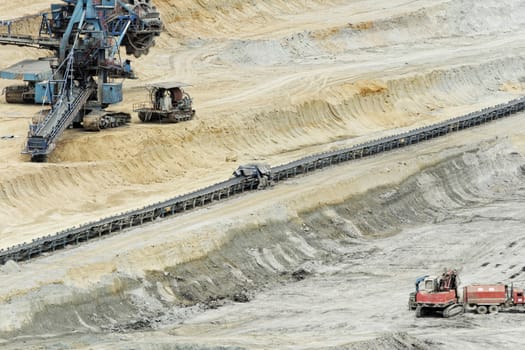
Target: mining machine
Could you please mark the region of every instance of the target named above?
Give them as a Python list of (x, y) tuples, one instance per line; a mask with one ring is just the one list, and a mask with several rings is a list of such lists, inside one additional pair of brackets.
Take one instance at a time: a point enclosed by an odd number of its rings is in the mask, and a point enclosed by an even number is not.
[(458, 293), (459, 277), (456, 270), (446, 270), (439, 276), (433, 277), (425, 276), (417, 280), (416, 285), (415, 300), (411, 301), (409, 298), (409, 305), (415, 305), (416, 317), (420, 317), (430, 315), (440, 315), (445, 318), (457, 315), (464, 312), (463, 306), (460, 302)]
[(5, 88), (7, 102), (28, 103), (40, 103), (50, 105), (50, 111), (42, 113), (41, 117), (33, 120), (29, 128), (28, 137), (23, 153), (31, 155), (31, 161), (44, 161), (53, 150), (59, 137), (68, 126), (82, 126), (89, 130), (98, 130), (111, 127), (117, 127), (130, 121), (131, 117), (128, 113), (111, 112), (104, 110), (110, 105), (122, 101), (122, 79), (135, 78), (130, 60), (121, 58), (120, 47), (125, 47), (127, 54), (139, 57), (148, 53), (163, 29), (159, 13), (149, 0), (63, 0), (63, 4), (52, 4), (50, 13), (43, 13), (38, 36), (17, 35), (13, 33), (12, 26), (16, 21), (0, 21), (4, 28), (0, 38), (0, 44), (7, 45), (28, 46), (52, 51), (54, 56), (38, 60), (26, 60), (4, 70), (0, 74), (1, 78), (25, 80), (28, 84)]
[(188, 93), (183, 89), (191, 85), (178, 82), (163, 82), (147, 85), (146, 88), (149, 92), (150, 101), (133, 105), (133, 110), (138, 113), (139, 119), (143, 122), (167, 122), (176, 123), (193, 119), (195, 115), (195, 111), (192, 107), (192, 99)]
[(427, 275), (418, 277), (415, 282), (415, 292), (410, 292), (408, 304), (410, 310), (416, 310), (416, 316), (420, 317), (437, 313), (447, 317), (453, 316), (463, 312), (474, 312), (481, 314), (504, 312), (525, 312), (525, 300), (523, 288), (517, 288), (512, 284), (509, 285), (500, 283), (492, 284), (475, 284), (464, 286), (461, 298), (458, 294), (459, 279), (456, 270), (451, 270), (444, 272), (440, 277), (430, 277)]

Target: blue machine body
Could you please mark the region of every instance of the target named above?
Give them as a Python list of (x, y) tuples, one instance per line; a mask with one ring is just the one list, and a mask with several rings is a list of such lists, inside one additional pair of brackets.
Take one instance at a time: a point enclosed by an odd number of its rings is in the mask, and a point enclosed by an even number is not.
[(122, 96), (122, 83), (105, 83), (102, 87), (102, 102), (105, 104), (113, 104), (121, 102), (123, 97)]
[(39, 82), (35, 84), (35, 102), (39, 104), (49, 104), (53, 99), (53, 95), (55, 91), (57, 91), (58, 87), (56, 82), (46, 81), (42, 81), (44, 82)]
[[(28, 86), (16, 86), (8, 91), (11, 101), (46, 103), (51, 104), (51, 111), (30, 127), (28, 140), (24, 153), (30, 154), (33, 160), (42, 160), (55, 148), (56, 140), (69, 125), (84, 125), (85, 116), (91, 112), (102, 110), (108, 106), (122, 101), (122, 83), (114, 80), (135, 77), (129, 60), (121, 60), (119, 47), (124, 46), (127, 53), (138, 57), (149, 52), (149, 48), (155, 44), (154, 37), (160, 35), (163, 27), (159, 14), (149, 1), (135, 0), (63, 0), (63, 4), (51, 4), (51, 13), (43, 14), (38, 37), (22, 36), (12, 34), (10, 20), (7, 34), (0, 34), (0, 44), (36, 47), (54, 51), (54, 57), (47, 60), (25, 60), (0, 72), (0, 78), (25, 80)], [(121, 125), (119, 121), (100, 120), (93, 130)], [(92, 125), (92, 119), (88, 124)]]

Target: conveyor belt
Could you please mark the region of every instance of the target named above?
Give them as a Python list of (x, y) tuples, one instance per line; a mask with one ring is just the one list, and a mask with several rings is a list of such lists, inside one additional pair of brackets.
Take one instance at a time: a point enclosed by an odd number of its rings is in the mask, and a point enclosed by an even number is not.
[[(73, 245), (129, 228), (139, 226), (157, 219), (167, 217), (231, 197), (244, 192), (256, 190), (259, 185), (259, 179), (255, 177), (236, 177), (194, 192), (94, 222), (89, 223), (50, 235), (0, 251), (0, 264), (4, 264), (7, 260), (24, 261), (37, 257), (43, 253), (53, 252), (69, 245)], [(271, 180), (275, 183), (320, 169), (347, 161), (361, 158), (418, 143), (505, 117), (521, 111), (525, 109), (525, 97), (503, 104), (488, 108), (442, 122), (403, 133), (368, 142), (345, 149), (308, 156), (290, 163), (277, 166), (271, 169)]]
[(50, 38), (44, 38), (34, 37), (27, 35), (18, 35), (0, 34), (0, 45), (10, 45), (31, 47), (45, 49), (58, 49), (60, 43), (59, 40)]
[(85, 105), (94, 90), (93, 85), (81, 88), (74, 88), (69, 98), (71, 102), (67, 101), (65, 96), (61, 96), (59, 101), (53, 105), (53, 108), (43, 121), (31, 128), (31, 131), (24, 152), (34, 157), (47, 155), (52, 151), (57, 140), (65, 129), (72, 123), (74, 119)]

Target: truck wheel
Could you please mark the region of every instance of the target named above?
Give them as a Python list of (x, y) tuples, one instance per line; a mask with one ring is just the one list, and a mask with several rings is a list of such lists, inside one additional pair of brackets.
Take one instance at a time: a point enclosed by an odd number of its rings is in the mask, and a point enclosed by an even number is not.
[(486, 306), (482, 305), (481, 305), (477, 307), (477, 313), (480, 314), (486, 314), (488, 310)]
[(489, 313), (495, 313), (493, 314), (498, 313), (499, 309), (500, 308), (496, 305), (490, 305), (488, 309)]

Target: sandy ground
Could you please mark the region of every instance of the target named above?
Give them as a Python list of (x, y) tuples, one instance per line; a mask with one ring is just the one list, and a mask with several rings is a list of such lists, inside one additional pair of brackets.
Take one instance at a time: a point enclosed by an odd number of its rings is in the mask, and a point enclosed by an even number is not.
[[(519, 252), (523, 238), (523, 177), (521, 173), (525, 143), (520, 116), (408, 149), (332, 169), (218, 205), (17, 266), (11, 263), (1, 268), (0, 337), (7, 348), (31, 347), (157, 349), (233, 347), (246, 348), (442, 348), (458, 344), (475, 349), (482, 344), (513, 348), (523, 345), (517, 337), (520, 315), (478, 317), (470, 314), (455, 320), (417, 320), (404, 308), (415, 277), (453, 264), (461, 270), (463, 281), (509, 282), (520, 269)], [(16, 135), (14, 139), (0, 140), (0, 248), (124, 210), (134, 208), (224, 180), (240, 164), (256, 160), (277, 165), (308, 154), (338, 148), (434, 122), (517, 97), (525, 88), (525, 5), (520, 1), (318, 1), (214, 1), (156, 1), (168, 28), (149, 55), (133, 62), (140, 81), (125, 81), (125, 102), (113, 108), (130, 112), (132, 104), (146, 99), (143, 84), (170, 79), (189, 82), (198, 116), (195, 121), (174, 125), (144, 125), (135, 120), (129, 127), (97, 133), (68, 130), (47, 164), (33, 164), (20, 154), (28, 123), (39, 107), (0, 104), (0, 135)], [(2, 19), (24, 16), (47, 8), (49, 4), (39, 0), (22, 9), (4, 1), (0, 3)], [(27, 57), (46, 55), (36, 50), (2, 47), (0, 61), (6, 66)], [(386, 200), (405, 187), (406, 195)], [(296, 271), (306, 271), (306, 278), (298, 281)], [(250, 303), (232, 303), (243, 298)]]

